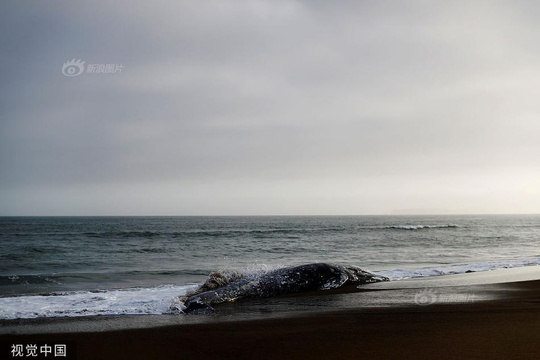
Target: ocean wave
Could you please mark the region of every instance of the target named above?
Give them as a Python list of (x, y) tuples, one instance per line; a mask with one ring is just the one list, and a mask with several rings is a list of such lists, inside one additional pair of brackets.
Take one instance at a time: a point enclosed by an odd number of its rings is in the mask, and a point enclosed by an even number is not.
[(13, 285), (19, 285), (46, 284), (51, 283), (56, 284), (60, 284), (59, 277), (55, 275), (16, 275), (12, 275), (0, 276), (0, 286)]
[(0, 298), (0, 319), (5, 320), (50, 317), (69, 317), (107, 315), (156, 314), (169, 313), (171, 306), (179, 296), (183, 295), (189, 290), (193, 289), (198, 285), (168, 285), (151, 288), (139, 288), (93, 292), (86, 291), (82, 292), (54, 293), (47, 295), (38, 295)]
[(176, 276), (180, 277), (188, 275), (194, 275), (198, 276), (207, 275), (210, 270), (204, 269), (193, 269), (191, 270), (149, 270), (145, 271), (137, 270), (132, 270), (112, 272), (78, 272), (31, 274), (16, 274), (0, 275), (0, 298), (2, 295), (2, 286), (27, 285), (58, 284), (72, 283), (75, 282), (83, 283), (87, 282), (98, 283), (110, 281), (116, 279), (144, 279), (149, 277), (170, 276)]
[(456, 224), (438, 224), (434, 225), (397, 225), (387, 226), (386, 228), (390, 229), (405, 230), (414, 230), (429, 229), (450, 228), (459, 228), (460, 226)]
[(224, 229), (200, 229), (177, 231), (121, 231), (87, 232), (82, 234), (88, 238), (105, 239), (128, 239), (135, 238), (140, 239), (169, 238), (229, 238), (248, 235), (252, 235), (255, 237), (261, 237), (278, 235), (291, 236), (298, 236), (298, 234), (307, 233), (305, 234), (347, 231), (347, 228), (335, 227), (292, 228), (280, 228), (242, 229), (238, 228)]
[(417, 268), (411, 269), (398, 269), (378, 271), (373, 271), (373, 273), (387, 277), (393, 280), (400, 280), (410, 278), (428, 277), (437, 276), (457, 274), (462, 274), (470, 272), (475, 272), (488, 271), (500, 269), (511, 268), (540, 265), (540, 257), (532, 258), (503, 261), (495, 261), (474, 263), (453, 265), (432, 267)]
[(157, 231), (112, 231), (114, 232), (107, 231), (102, 232), (87, 232), (82, 234), (88, 238), (109, 239), (122, 239), (137, 238), (150, 239), (161, 236), (165, 233)]

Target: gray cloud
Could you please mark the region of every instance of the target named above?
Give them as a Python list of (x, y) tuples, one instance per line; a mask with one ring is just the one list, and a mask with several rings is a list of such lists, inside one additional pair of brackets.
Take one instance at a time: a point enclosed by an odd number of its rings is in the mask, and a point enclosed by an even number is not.
[[(538, 23), (532, 14), (539, 6), (534, 2), (430, 2), (342, 2), (292, 1), (127, 2), (55, 3), (8, 2), (0, 17), (1, 57), (0, 214), (144, 214), (387, 213), (395, 209), (428, 208), (451, 212), (538, 212), (540, 170), (537, 164), (540, 147), (536, 137), (540, 128), (539, 116)], [(115, 74), (83, 74), (72, 78), (61, 75), (62, 63), (73, 58), (92, 64), (122, 64), (123, 70)]]

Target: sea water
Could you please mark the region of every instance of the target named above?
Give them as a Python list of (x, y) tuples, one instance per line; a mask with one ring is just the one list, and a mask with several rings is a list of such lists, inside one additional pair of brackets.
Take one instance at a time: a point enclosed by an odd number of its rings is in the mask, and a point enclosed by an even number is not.
[(412, 277), (433, 276), (540, 264), (540, 215), (492, 216), (344, 216), (216, 217), (0, 217), (0, 319), (66, 316), (167, 313), (178, 297), (201, 283), (210, 272), (221, 269), (247, 272), (264, 271), (286, 266), (317, 262), (351, 264), (395, 280)]

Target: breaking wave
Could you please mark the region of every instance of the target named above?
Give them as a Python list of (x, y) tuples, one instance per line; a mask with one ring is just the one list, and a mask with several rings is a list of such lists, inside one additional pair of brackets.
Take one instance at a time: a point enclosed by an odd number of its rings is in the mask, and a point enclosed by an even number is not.
[(414, 230), (442, 228), (459, 228), (459, 225), (453, 224), (441, 224), (439, 225), (396, 225), (388, 226), (387, 228), (391, 229), (404, 230)]
[(137, 288), (117, 290), (69, 292), (63, 293), (54, 293), (46, 295), (37, 295), (0, 298), (0, 319), (5, 320), (27, 318), (58, 317), (71, 317), (105, 315), (155, 314), (166, 314), (177, 297), (196, 287), (198, 285), (166, 285), (152, 288)]
[(474, 263), (432, 267), (427, 267), (411, 269), (398, 269), (378, 271), (374, 271), (373, 273), (385, 276), (393, 280), (400, 280), (410, 278), (428, 277), (476, 272), (488, 271), (500, 269), (513, 268), (540, 265), (540, 257), (515, 260)]

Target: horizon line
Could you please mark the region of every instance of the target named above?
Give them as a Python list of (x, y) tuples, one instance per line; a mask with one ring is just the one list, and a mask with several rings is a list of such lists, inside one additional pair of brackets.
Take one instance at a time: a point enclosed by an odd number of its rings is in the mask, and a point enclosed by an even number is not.
[(398, 217), (415, 216), (515, 216), (536, 215), (540, 215), (540, 213), (417, 213), (403, 214), (380, 213), (376, 214), (250, 214), (220, 214), (222, 215), (210, 214), (184, 215), (133, 215), (135, 214), (117, 215), (112, 214), (92, 215), (0, 215), (0, 218), (15, 217), (350, 217), (373, 216), (394, 216)]

